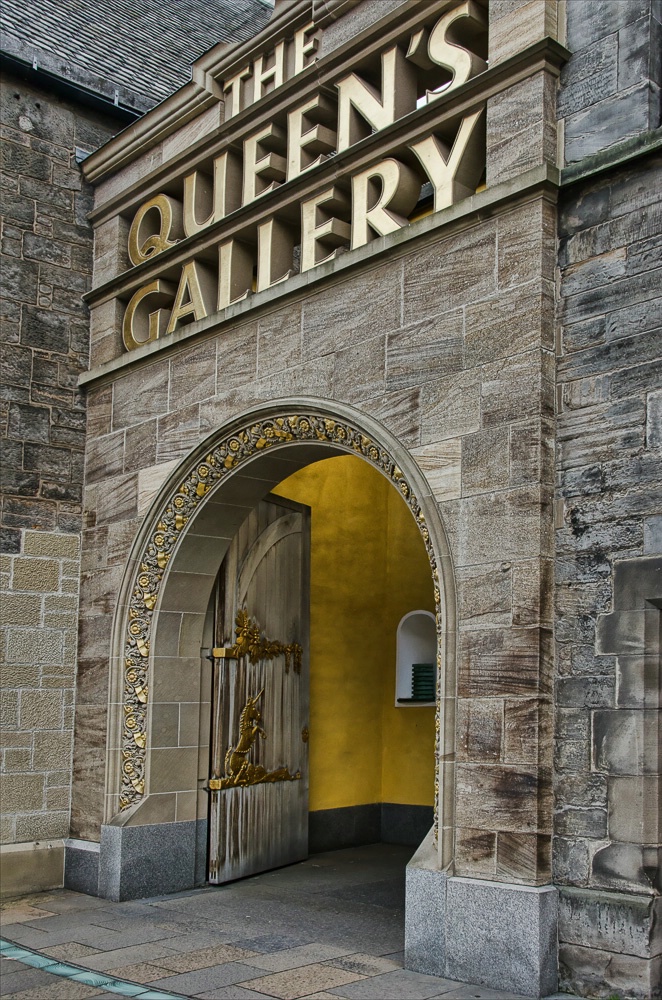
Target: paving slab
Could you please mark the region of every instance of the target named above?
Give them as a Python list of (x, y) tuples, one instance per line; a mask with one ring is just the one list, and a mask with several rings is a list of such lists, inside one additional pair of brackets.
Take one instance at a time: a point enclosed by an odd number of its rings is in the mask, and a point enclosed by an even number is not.
[[(301, 967), (280, 972), (250, 981), (246, 985), (259, 993), (282, 1000), (296, 1000), (313, 992), (328, 990), (332, 987), (350, 983), (360, 978), (357, 974), (315, 963)], [(387, 996), (383, 993), (382, 1000)]]
[(105, 970), (110, 974), (120, 979), (128, 980), (140, 984), (150, 983), (158, 979), (165, 978), (170, 974), (170, 970), (166, 969), (159, 965), (146, 962), (143, 962), (123, 967), (119, 967)]
[(240, 962), (251, 965), (256, 965), (254, 959), (259, 956), (251, 950), (227, 944), (219, 945), (185, 953), (172, 953), (161, 960), (161, 965), (171, 972), (183, 973), (220, 965), (224, 963)]
[(256, 968), (237, 962), (210, 967), (182, 974), (162, 978), (150, 983), (151, 988), (181, 993), (187, 996), (195, 996), (203, 992), (207, 992), (222, 986), (232, 985), (254, 979), (262, 975), (264, 970)]
[(322, 964), (367, 976), (374, 976), (397, 970), (402, 967), (402, 961), (397, 961), (384, 957), (377, 957), (372, 955), (359, 953), (352, 953), (326, 961)]
[(341, 989), (330, 989), (329, 992), (353, 1000), (385, 1000), (385, 998), (399, 998), (399, 1000), (427, 1000), (439, 994), (439, 977), (432, 976), (400, 969), (380, 975), (364, 979)]
[(229, 985), (231, 986), (221, 987), (212, 991), (199, 994), (195, 1000), (265, 1000), (265, 994), (255, 991), (243, 986), (237, 985)]
[(41, 969), (29, 968), (22, 971), (19, 966), (16, 971), (4, 972), (0, 981), (0, 996), (5, 996), (22, 991), (26, 991), (31, 990), (39, 986), (47, 986), (51, 981), (51, 977)]
[(164, 942), (150, 942), (146, 944), (134, 945), (123, 948), (115, 948), (109, 951), (99, 951), (94, 955), (84, 959), (77, 960), (77, 964), (84, 965), (88, 968), (102, 972), (107, 971), (114, 967), (131, 965), (137, 963), (154, 961), (158, 964), (163, 957), (174, 954), (169, 944), (167, 937)]
[(256, 955), (253, 959), (251, 964), (260, 968), (274, 972), (278, 972), (297, 968), (315, 963), (323, 963), (327, 960), (337, 958), (349, 950), (324, 944), (312, 943), (293, 948), (271, 953), (266, 955)]
[(313, 943), (314, 935), (309, 932), (301, 931), (295, 932), (269, 934), (243, 939), (233, 942), (239, 947), (243, 947), (257, 953), (266, 953), (293, 948), (301, 945)]

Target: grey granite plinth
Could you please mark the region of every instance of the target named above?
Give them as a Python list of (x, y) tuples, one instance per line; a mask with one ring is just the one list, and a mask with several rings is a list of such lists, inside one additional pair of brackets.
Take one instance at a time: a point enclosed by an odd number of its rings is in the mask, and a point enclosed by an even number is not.
[(71, 890), (97, 896), (98, 892), (100, 843), (75, 839), (66, 839), (64, 843), (64, 887)]
[(446, 964), (445, 929), (447, 875), (438, 869), (438, 853), (433, 841), (433, 830), (430, 830), (406, 868), (405, 968), (425, 974), (444, 976)]
[(128, 826), (105, 825), (101, 827), (101, 840), (98, 895), (115, 901), (135, 899), (193, 888), (196, 883), (196, 844), (197, 822), (186, 822)]
[(408, 866), (405, 947), (405, 965), (409, 969), (526, 995), (547, 995), (557, 988), (557, 951), (558, 891), (552, 886), (534, 887), (476, 879), (451, 877), (433, 867), (434, 857), (431, 846), (426, 840)]

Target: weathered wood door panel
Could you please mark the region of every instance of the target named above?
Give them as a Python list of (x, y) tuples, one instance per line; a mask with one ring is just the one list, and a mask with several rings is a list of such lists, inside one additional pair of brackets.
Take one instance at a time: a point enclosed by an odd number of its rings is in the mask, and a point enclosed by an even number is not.
[(259, 503), (240, 528), (227, 553), (219, 577), (215, 631), (210, 790), (209, 882), (220, 883), (300, 860), (308, 854), (308, 665), (309, 507), (272, 497)]

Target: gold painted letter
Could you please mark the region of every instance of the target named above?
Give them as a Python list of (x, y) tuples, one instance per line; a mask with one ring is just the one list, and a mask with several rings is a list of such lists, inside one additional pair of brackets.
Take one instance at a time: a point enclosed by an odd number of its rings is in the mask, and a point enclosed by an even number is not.
[[(172, 233), (180, 239), (182, 234), (182, 209), (181, 204), (165, 194), (159, 194), (143, 204), (137, 211), (130, 228), (128, 242), (128, 252), (132, 264), (137, 265), (168, 248), (175, 245), (178, 239), (170, 240)], [(159, 216), (159, 231), (143, 239), (142, 233), (143, 223), (148, 213)]]
[(474, 194), (483, 172), (485, 164), (485, 134), (484, 121), (479, 125), (479, 121), (483, 115), (483, 110), (463, 118), (451, 149), (433, 135), (410, 147), (423, 166), (434, 188), (434, 212), (438, 211), (451, 205), (462, 198)]
[(314, 97), (288, 114), (288, 152), (287, 175), (288, 180), (318, 165), (322, 160), (324, 154), (335, 150), (337, 142), (337, 134), (323, 122), (334, 122), (334, 109), (330, 100), (320, 93)]
[[(259, 196), (272, 190), (286, 178), (286, 158), (273, 150), (283, 149), (285, 145), (285, 131), (273, 123), (270, 124), (244, 141), (244, 172), (242, 204), (246, 204)], [(258, 179), (262, 187), (258, 191)]]
[(456, 22), (468, 18), (474, 23), (471, 27), (486, 28), (486, 14), (473, 0), (466, 0), (462, 4), (442, 16), (432, 30), (428, 42), (428, 54), (431, 61), (447, 70), (451, 76), (450, 84), (442, 89), (440, 93), (427, 91), (428, 101), (448, 92), (487, 68), (487, 64), (484, 60), (456, 42), (450, 40), (448, 36), (453, 34), (453, 26)]
[[(272, 58), (260, 55), (255, 58), (253, 69), (254, 87), (253, 102), (260, 100), (265, 94), (281, 86), (284, 80), (285, 48), (285, 42), (281, 41), (275, 45)], [(267, 60), (272, 63), (270, 67), (265, 69), (264, 64)]]
[(338, 120), (338, 151), (343, 150), (370, 134), (371, 130), (380, 130), (415, 109), (417, 96), (415, 72), (398, 47), (393, 47), (382, 54), (382, 95), (353, 72), (336, 83), (339, 95)]
[(251, 74), (250, 67), (246, 66), (239, 71), (235, 76), (224, 82), (222, 87), (223, 93), (227, 95), (225, 99), (224, 120), (226, 121), (238, 114), (242, 109), (242, 102), (241, 98), (242, 86), (242, 81), (250, 77)]
[(294, 241), (291, 228), (276, 218), (272, 218), (258, 226), (258, 247), (257, 292), (261, 291), (290, 277), (293, 272), (292, 268)]
[(379, 236), (393, 232), (407, 224), (408, 218), (420, 195), (421, 181), (413, 170), (393, 158), (387, 158), (376, 165), (352, 177), (352, 250), (369, 242), (371, 229)]
[(218, 309), (220, 310), (247, 297), (252, 288), (254, 256), (250, 247), (234, 239), (223, 243), (219, 247), (219, 272), (218, 295)]
[[(310, 22), (296, 31), (294, 37), (294, 75), (300, 73), (308, 65), (313, 62), (312, 58), (306, 63), (307, 57), (313, 55), (317, 50), (319, 41), (317, 36), (312, 33), (316, 30), (314, 22)], [(314, 37), (308, 38), (309, 35)]]
[(165, 323), (165, 311), (160, 307), (146, 315), (143, 310), (138, 311), (140, 305), (148, 296), (155, 295), (159, 296), (159, 305), (165, 305), (167, 299), (172, 297), (175, 288), (171, 283), (158, 279), (146, 285), (135, 293), (126, 306), (123, 321), (123, 341), (128, 352), (150, 341), (156, 340), (164, 333)]
[[(301, 272), (305, 271), (335, 257), (338, 246), (350, 244), (351, 230), (349, 224), (331, 215), (335, 211), (347, 211), (347, 200), (337, 188), (330, 187), (313, 198), (303, 202), (301, 206)], [(318, 244), (322, 247), (323, 255), (318, 259)]]
[(167, 329), (166, 334), (173, 333), (179, 320), (190, 315), (197, 321), (207, 316), (214, 300), (214, 280), (212, 276), (203, 265), (198, 265), (194, 259), (183, 266), (180, 280)]
[[(183, 198), (183, 228), (186, 236), (191, 236), (218, 221), (240, 206), (239, 188), (240, 182), (240, 169), (236, 158), (225, 152), (214, 159), (214, 175), (212, 183), (206, 174), (196, 171), (184, 177)], [(199, 214), (211, 208), (211, 212), (202, 222), (198, 222)]]

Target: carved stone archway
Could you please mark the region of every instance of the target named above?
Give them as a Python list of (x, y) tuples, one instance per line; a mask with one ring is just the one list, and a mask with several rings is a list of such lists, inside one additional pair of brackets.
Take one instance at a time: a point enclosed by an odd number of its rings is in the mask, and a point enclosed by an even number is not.
[[(396, 487), (408, 505), (422, 537), (430, 563), (434, 585), (439, 656), (436, 727), (435, 816), (441, 865), (450, 863), (453, 847), (453, 773), (455, 674), (455, 608), (453, 574), (445, 531), (432, 492), (412, 457), (384, 427), (350, 407), (305, 399), (268, 404), (223, 427), (201, 444), (170, 477), (149, 510), (129, 561), (116, 616), (115, 672), (110, 717), (110, 765), (107, 778), (108, 822), (115, 827), (153, 823), (153, 810), (145, 808), (160, 780), (151, 747), (149, 727), (150, 687), (164, 650), (154, 648), (160, 628), (185, 590), (196, 539), (206, 541), (214, 531), (217, 539), (229, 541), (245, 514), (246, 504), (253, 505), (282, 479), (311, 462), (334, 455), (353, 454), (373, 465)], [(209, 596), (224, 551), (219, 545), (208, 573), (196, 579)], [(197, 545), (197, 551), (207, 552), (212, 546)]]

